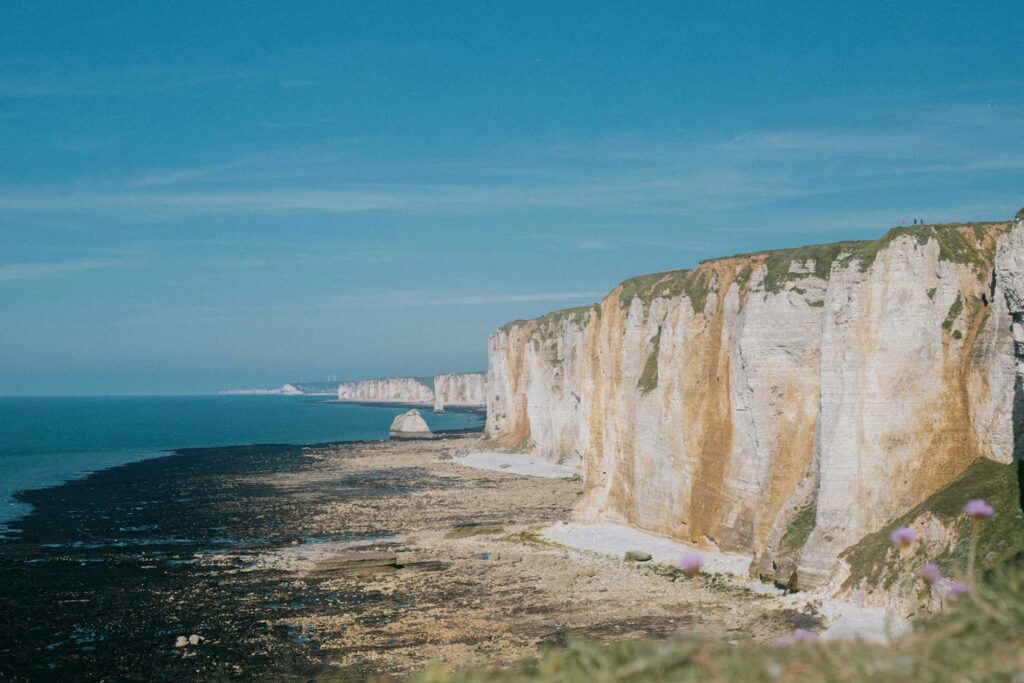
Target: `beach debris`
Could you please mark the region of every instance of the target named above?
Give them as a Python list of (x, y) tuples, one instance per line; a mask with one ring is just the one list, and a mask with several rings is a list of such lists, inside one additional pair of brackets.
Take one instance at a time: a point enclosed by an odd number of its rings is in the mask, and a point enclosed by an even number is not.
[(390, 438), (395, 439), (431, 439), (436, 438), (418, 410), (413, 409), (396, 417), (390, 426), (389, 433)]
[(390, 571), (398, 568), (397, 556), (394, 552), (380, 551), (350, 551), (336, 554), (316, 562), (315, 566), (313, 571), (321, 573), (346, 573)]
[(197, 634), (192, 634), (188, 636), (182, 635), (177, 636), (175, 640), (174, 648), (179, 649), (191, 646), (197, 646), (206, 641), (206, 638)]
[(625, 551), (624, 557), (624, 561), (629, 562), (649, 562), (652, 558), (652, 554), (643, 551), (633, 550)]

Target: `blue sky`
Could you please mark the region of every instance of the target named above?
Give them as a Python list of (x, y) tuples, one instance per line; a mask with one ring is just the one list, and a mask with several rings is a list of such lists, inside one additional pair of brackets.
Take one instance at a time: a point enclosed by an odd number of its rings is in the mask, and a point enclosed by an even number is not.
[(817, 2), (614, 3), (230, 3), (3, 3), (0, 13), (0, 394), (200, 392), (308, 380), (483, 369), (488, 332), (509, 320), (591, 302), (631, 275), (690, 266), (707, 257), (762, 248), (875, 236), (902, 220), (1006, 219), (1024, 204), (1024, 8), (1017, 2)]

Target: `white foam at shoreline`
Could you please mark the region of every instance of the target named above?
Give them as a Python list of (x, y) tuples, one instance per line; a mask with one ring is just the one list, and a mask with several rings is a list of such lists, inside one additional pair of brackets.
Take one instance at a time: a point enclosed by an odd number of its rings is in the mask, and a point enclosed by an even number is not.
[(511, 454), (491, 452), (480, 452), (457, 458), (453, 462), (467, 467), (490, 470), (524, 476), (529, 476), (549, 478), (566, 478), (575, 476), (581, 473), (578, 467), (551, 462), (539, 456), (519, 454)]

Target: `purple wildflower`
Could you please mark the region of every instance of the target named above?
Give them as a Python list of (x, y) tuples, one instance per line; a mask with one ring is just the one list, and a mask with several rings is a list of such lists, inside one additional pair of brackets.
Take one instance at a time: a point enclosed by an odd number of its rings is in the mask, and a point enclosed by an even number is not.
[(904, 526), (902, 526), (895, 529), (891, 532), (890, 539), (893, 545), (902, 550), (910, 547), (913, 542), (917, 540), (917, 534), (912, 530)]
[(993, 516), (994, 512), (993, 508), (982, 499), (974, 499), (965, 504), (963, 511), (964, 514), (977, 520), (982, 520), (987, 519)]
[(809, 644), (817, 642), (818, 636), (815, 632), (804, 629), (796, 629), (793, 634), (793, 640), (796, 642), (807, 643)]
[(921, 576), (928, 585), (933, 585), (939, 582), (942, 578), (941, 572), (938, 566), (934, 563), (929, 562), (922, 566), (920, 572)]
[(682, 571), (686, 576), (691, 577), (695, 576), (700, 573), (703, 562), (703, 558), (699, 555), (691, 552), (690, 554), (684, 555), (680, 563), (680, 567)]
[(951, 600), (954, 600), (967, 593), (969, 589), (967, 585), (958, 581), (953, 581), (946, 590), (946, 597)]
[(794, 644), (796, 642), (792, 636), (779, 636), (773, 640), (773, 645), (777, 647), (787, 647)]

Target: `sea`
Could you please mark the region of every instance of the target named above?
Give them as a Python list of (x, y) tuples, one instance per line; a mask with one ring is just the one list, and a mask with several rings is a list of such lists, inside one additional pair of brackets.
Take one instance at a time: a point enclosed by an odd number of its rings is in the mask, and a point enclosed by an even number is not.
[[(26, 513), (30, 507), (13, 499), (15, 491), (51, 486), (108, 467), (164, 455), (173, 449), (269, 443), (302, 444), (386, 439), (391, 421), (410, 406), (339, 403), (323, 397), (295, 396), (234, 395), (230, 396), (65, 397), (0, 397), (0, 526)], [(433, 431), (480, 428), (484, 422), (482, 411), (454, 410), (436, 415), (427, 407), (420, 412)]]

